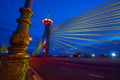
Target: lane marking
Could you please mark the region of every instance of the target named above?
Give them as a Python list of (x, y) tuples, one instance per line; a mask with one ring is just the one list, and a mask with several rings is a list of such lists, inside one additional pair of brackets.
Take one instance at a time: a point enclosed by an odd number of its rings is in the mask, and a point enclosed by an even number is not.
[(33, 76), (34, 80), (37, 80), (36, 76), (34, 74)]
[(33, 75), (34, 79), (37, 80), (44, 80), (33, 68), (29, 66), (30, 70), (31, 68), (32, 70), (33, 71), (35, 75)]
[(99, 78), (104, 78), (104, 76), (93, 74), (89, 74), (87, 75)]

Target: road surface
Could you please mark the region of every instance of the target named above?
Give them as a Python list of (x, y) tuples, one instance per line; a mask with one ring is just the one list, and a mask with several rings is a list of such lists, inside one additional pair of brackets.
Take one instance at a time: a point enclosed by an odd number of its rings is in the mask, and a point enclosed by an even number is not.
[(41, 80), (43, 79), (44, 80), (120, 80), (120, 70), (117, 66), (117, 68), (112, 67), (96, 66), (94, 64), (94, 66), (82, 64), (71, 63), (65, 62), (61, 62), (46, 58), (31, 58), (30, 61), (30, 65), (39, 76), (40, 76)]

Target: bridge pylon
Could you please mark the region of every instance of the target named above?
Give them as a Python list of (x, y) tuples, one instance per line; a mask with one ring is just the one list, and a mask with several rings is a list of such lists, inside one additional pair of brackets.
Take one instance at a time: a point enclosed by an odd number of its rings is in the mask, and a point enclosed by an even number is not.
[(42, 19), (42, 23), (45, 27), (45, 31), (43, 36), (42, 45), (42, 56), (46, 57), (46, 55), (47, 57), (49, 53), (49, 49), (50, 43), (49, 45), (50, 37), (50, 28), (53, 24), (53, 21), (49, 18), (49, 14), (48, 13), (48, 17), (43, 20)]

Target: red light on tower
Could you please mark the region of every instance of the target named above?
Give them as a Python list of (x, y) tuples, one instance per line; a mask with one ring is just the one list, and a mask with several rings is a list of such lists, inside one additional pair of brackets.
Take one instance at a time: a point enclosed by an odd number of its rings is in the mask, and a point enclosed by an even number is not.
[(51, 25), (49, 26), (53, 25), (53, 21), (51, 19), (45, 18), (46, 19), (42, 20), (42, 23), (44, 26), (49, 25)]

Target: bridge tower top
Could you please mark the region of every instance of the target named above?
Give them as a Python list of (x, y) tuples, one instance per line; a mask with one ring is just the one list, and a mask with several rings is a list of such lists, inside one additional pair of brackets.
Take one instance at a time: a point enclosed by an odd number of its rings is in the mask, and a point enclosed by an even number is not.
[(53, 24), (53, 22), (50, 18), (50, 13), (48, 13), (47, 18), (43, 19), (42, 22), (42, 23), (45, 27), (49, 25), (50, 26), (54, 25)]

